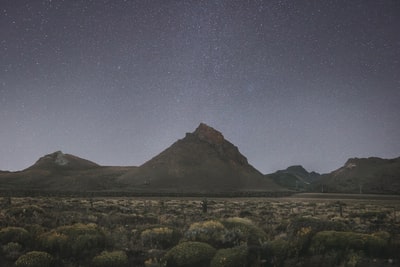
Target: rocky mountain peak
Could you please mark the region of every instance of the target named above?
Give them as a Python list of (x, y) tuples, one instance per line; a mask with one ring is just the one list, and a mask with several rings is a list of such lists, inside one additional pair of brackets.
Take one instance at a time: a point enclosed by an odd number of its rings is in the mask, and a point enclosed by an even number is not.
[(69, 154), (65, 154), (61, 151), (57, 151), (46, 155), (38, 159), (35, 164), (27, 169), (48, 169), (46, 170), (55, 169), (87, 169), (96, 167), (100, 166), (95, 163), (75, 156)]
[(220, 132), (209, 126), (204, 123), (200, 123), (200, 124), (197, 128), (193, 133), (196, 137), (197, 136), (200, 140), (205, 141), (211, 144), (217, 145), (221, 144), (225, 141), (224, 137), (221, 132)]
[(36, 165), (54, 165), (54, 164), (58, 166), (66, 166), (69, 162), (65, 154), (61, 151), (57, 151), (50, 154), (44, 156), (39, 159), (35, 164)]
[(55, 164), (62, 166), (67, 165), (69, 161), (68, 160), (65, 156), (65, 155), (62, 151), (58, 151), (54, 153), (55, 155), (55, 161), (54, 159)]

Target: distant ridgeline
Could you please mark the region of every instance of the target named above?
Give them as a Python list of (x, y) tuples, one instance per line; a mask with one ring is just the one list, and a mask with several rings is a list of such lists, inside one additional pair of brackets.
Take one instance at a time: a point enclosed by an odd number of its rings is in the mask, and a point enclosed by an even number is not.
[(375, 157), (369, 158), (352, 158), (347, 161), (344, 166), (328, 174), (324, 174), (316, 182), (312, 184), (311, 191), (318, 192), (338, 192), (342, 193), (369, 194), (400, 194), (400, 158), (388, 159), (383, 159)]
[(400, 194), (400, 158), (388, 160), (376, 158), (360, 159), (350, 159), (345, 165), (332, 173), (321, 175), (314, 172), (308, 172), (301, 166), (292, 166), (286, 169), (270, 174), (264, 175), (249, 164), (246, 157), (240, 153), (237, 147), (224, 138), (220, 132), (205, 124), (201, 123), (193, 133), (187, 133), (185, 137), (179, 140), (150, 160), (139, 167), (131, 166), (101, 166), (91, 161), (58, 151), (42, 157), (32, 166), (21, 171), (14, 172), (0, 171), (0, 193), (4, 195), (24, 195), (105, 196), (203, 196), (239, 197), (256, 196), (262, 197), (284, 196), (298, 192), (332, 192), (357, 193)]

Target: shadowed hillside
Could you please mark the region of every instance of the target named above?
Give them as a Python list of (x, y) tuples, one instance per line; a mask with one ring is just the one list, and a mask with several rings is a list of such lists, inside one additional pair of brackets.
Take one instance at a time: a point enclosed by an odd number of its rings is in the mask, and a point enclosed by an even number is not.
[(270, 191), (283, 190), (280, 186), (275, 184), (272, 180), (264, 176), (247, 162), (247, 159), (239, 152), (238, 148), (224, 138), (222, 134), (214, 129), (202, 123), (198, 127), (193, 133), (187, 133), (185, 137), (178, 141), (161, 153), (135, 170), (122, 176), (120, 181), (134, 188), (144, 190), (152, 190), (155, 188), (162, 190), (178, 192), (211, 192), (248, 191)]
[(118, 185), (115, 181), (117, 177), (130, 170), (136, 167), (115, 167), (101, 166), (91, 161), (58, 151), (51, 154), (46, 155), (42, 157), (32, 166), (22, 171), (16, 172), (10, 172), (0, 173), (0, 190), (29, 190), (52, 191), (94, 191), (115, 189)]
[(309, 172), (300, 165), (294, 165), (296, 166), (291, 166), (284, 170), (279, 170), (274, 173), (269, 174), (265, 175), (267, 177), (271, 179), (276, 183), (287, 189), (299, 191), (305, 191), (309, 189), (311, 183), (316, 181), (320, 178), (320, 174), (313, 172)]
[(354, 193), (367, 193), (390, 194), (400, 194), (400, 158), (390, 159), (383, 159), (375, 157), (369, 158), (352, 158), (347, 161), (344, 166), (328, 174), (323, 175), (320, 180), (313, 185), (313, 191), (333, 192)]
[(198, 128), (192, 133), (187, 133), (185, 137), (177, 142), (154, 158), (139, 167), (111, 167), (101, 166), (91, 161), (58, 151), (42, 157), (32, 166), (22, 171), (16, 172), (0, 172), (0, 190), (21, 190), (87, 192), (116, 192), (120, 191), (127, 192), (168, 193), (214, 193), (260, 191), (284, 191), (281, 187), (263, 175), (248, 163), (246, 158), (239, 152), (238, 148), (225, 139), (221, 133), (204, 124), (200, 124)]
[(281, 170), (271, 174), (264, 175), (249, 164), (246, 157), (240, 153), (237, 147), (224, 138), (220, 132), (205, 124), (201, 123), (193, 133), (187, 133), (185, 137), (177, 141), (168, 148), (141, 166), (135, 167), (101, 166), (91, 161), (58, 151), (41, 157), (35, 164), (21, 171), (14, 172), (0, 171), (0, 192), (16, 191), (67, 192), (96, 192), (115, 193), (119, 192), (151, 194), (209, 194), (220, 195), (236, 193), (240, 195), (249, 191), (253, 195), (265, 192), (276, 192), (301, 191), (324, 192), (388, 194), (400, 194), (400, 158), (393, 159), (367, 158), (360, 159), (356, 158), (349, 159), (344, 166), (328, 174), (320, 175), (314, 172), (308, 172), (300, 165)]

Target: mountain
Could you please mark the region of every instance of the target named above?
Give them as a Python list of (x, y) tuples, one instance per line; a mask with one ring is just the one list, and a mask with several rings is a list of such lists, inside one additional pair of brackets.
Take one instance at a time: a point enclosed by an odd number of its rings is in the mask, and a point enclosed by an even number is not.
[(46, 170), (44, 169), (51, 170), (84, 170), (101, 167), (100, 165), (85, 159), (80, 158), (69, 154), (65, 154), (61, 151), (58, 151), (51, 154), (46, 155), (40, 158), (35, 164), (25, 170)]
[(289, 167), (271, 174), (264, 175), (249, 164), (246, 157), (242, 155), (237, 147), (223, 137), (222, 133), (201, 122), (194, 132), (189, 133), (156, 156), (139, 167), (129, 166), (124, 167), (114, 166), (101, 166), (91, 161), (58, 151), (44, 156), (39, 159), (31, 166), (21, 171), (14, 172), (0, 171), (0, 192), (16, 191), (83, 192), (128, 192), (157, 194), (158, 193), (211, 193), (276, 192), (299, 191), (359, 193), (400, 194), (400, 157), (393, 159), (369, 158), (353, 158), (348, 160), (344, 166), (328, 174), (320, 175), (314, 172), (309, 172), (299, 165)]
[(385, 159), (374, 157), (369, 158), (352, 158), (347, 161), (344, 166), (328, 174), (323, 175), (320, 180), (313, 184), (313, 191), (333, 192), (354, 193), (398, 194), (400, 193), (400, 158), (389, 159)]
[(264, 175), (271, 179), (276, 183), (287, 189), (299, 191), (304, 191), (308, 189), (311, 183), (316, 181), (320, 178), (320, 174), (313, 172), (309, 172), (300, 165), (294, 165), (296, 166), (291, 166), (284, 170), (279, 170), (274, 173)]
[(0, 173), (0, 190), (10, 190), (27, 191), (31, 190), (50, 191), (91, 191), (112, 190), (119, 186), (115, 181), (122, 174), (135, 168), (136, 167), (117, 167), (101, 166), (91, 161), (58, 151), (42, 157), (33, 165), (21, 171), (13, 172)]
[(168, 148), (135, 170), (127, 173), (121, 177), (119, 181), (129, 187), (139, 190), (155, 190), (175, 192), (221, 192), (244, 191), (279, 191), (284, 189), (267, 177), (264, 177), (261, 173), (248, 163), (247, 159), (239, 152), (238, 148), (228, 141), (224, 137), (220, 132), (205, 124), (201, 123), (193, 133), (187, 133), (185, 137), (177, 141)]
[(193, 133), (187, 133), (183, 139), (177, 141), (168, 148), (155, 157), (139, 167), (124, 167), (102, 166), (85, 159), (59, 151), (43, 156), (31, 166), (21, 171), (15, 172), (0, 172), (0, 190), (36, 191), (69, 192), (123, 192), (172, 193), (215, 193), (246, 192), (250, 191), (265, 192), (286, 191), (281, 187), (263, 175), (248, 163), (247, 159), (239, 152), (238, 148), (224, 138), (220, 132), (205, 124), (201, 123)]

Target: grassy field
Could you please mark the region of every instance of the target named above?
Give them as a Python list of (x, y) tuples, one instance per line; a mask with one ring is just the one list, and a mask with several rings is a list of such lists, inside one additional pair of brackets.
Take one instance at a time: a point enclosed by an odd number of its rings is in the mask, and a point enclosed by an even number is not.
[(400, 236), (400, 198), (395, 196), (319, 194), (300, 194), (289, 197), (278, 198), (121, 198), (7, 197), (1, 198), (0, 223), (0, 266), (190, 266), (321, 266), (399, 266)]

